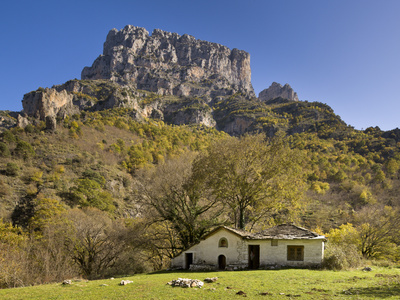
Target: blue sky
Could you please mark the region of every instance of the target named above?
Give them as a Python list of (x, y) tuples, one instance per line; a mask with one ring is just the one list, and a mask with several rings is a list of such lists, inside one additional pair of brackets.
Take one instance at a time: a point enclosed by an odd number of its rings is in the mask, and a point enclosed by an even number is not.
[(384, 130), (400, 127), (400, 57), (400, 0), (255, 0), (151, 1), (104, 0), (88, 1), (46, 1), (16, 0), (1, 2), (0, 7), (1, 42), (0, 51), (0, 110), (22, 111), (21, 101), (24, 94), (39, 87), (50, 87), (55, 84), (61, 84), (70, 79), (79, 78), (83, 67), (91, 65), (95, 58), (102, 53), (102, 46), (109, 30), (113, 28), (121, 29), (127, 24), (144, 27), (150, 32), (156, 28), (181, 34), (189, 34), (198, 39), (214, 42), (249, 52), (251, 56), (252, 80), (256, 95), (274, 81), (282, 84), (289, 83), (299, 96), (300, 100), (317, 101), (328, 104), (348, 124), (358, 129), (377, 126)]

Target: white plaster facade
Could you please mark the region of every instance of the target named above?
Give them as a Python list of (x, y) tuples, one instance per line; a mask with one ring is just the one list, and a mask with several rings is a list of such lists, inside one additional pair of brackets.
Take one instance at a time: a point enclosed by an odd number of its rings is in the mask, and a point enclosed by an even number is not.
[[(319, 235), (309, 238), (297, 238), (293, 237), (285, 238), (264, 238), (259, 236), (247, 235), (243, 232), (225, 227), (219, 227), (208, 235), (199, 243), (184, 251), (172, 260), (171, 265), (172, 268), (197, 269), (224, 269), (263, 268), (274, 265), (287, 266), (304, 266), (317, 265), (321, 264), (324, 253), (324, 245), (325, 237)], [(300, 255), (294, 259), (289, 259), (288, 253), (289, 248), (295, 249)], [(226, 247), (221, 247), (220, 239), (226, 239), (227, 243)], [(252, 259), (255, 261), (253, 265)]]

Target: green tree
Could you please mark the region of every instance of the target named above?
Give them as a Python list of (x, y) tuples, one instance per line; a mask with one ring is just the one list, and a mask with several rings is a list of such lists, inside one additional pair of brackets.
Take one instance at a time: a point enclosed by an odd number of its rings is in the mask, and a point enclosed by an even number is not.
[(16, 147), (14, 150), (14, 151), (16, 154), (17, 155), (25, 159), (25, 160), (31, 157), (35, 156), (35, 152), (33, 148), (30, 143), (26, 142), (22, 140), (19, 140), (17, 143)]
[(211, 187), (214, 196), (229, 208), (232, 222), (237, 228), (244, 229), (247, 224), (253, 226), (261, 221), (271, 218), (273, 214), (277, 214), (284, 209), (286, 213), (295, 212), (299, 204), (298, 200), (304, 185), (304, 177), (300, 165), (303, 158), (298, 151), (291, 150), (285, 139), (279, 136), (267, 143), (262, 135), (257, 135), (238, 138), (230, 137), (219, 141), (212, 145), (205, 154), (195, 161), (194, 168), (194, 173), (199, 174), (205, 181), (207, 186)]
[(43, 231), (47, 227), (56, 226), (59, 218), (66, 212), (66, 209), (58, 200), (47, 198), (38, 197), (35, 201), (35, 207), (33, 217), (29, 220), (29, 224), (32, 229), (38, 231)]
[(9, 157), (10, 155), (10, 151), (7, 145), (8, 144), (6, 144), (2, 142), (0, 142), (0, 156), (5, 157)]
[(72, 188), (70, 193), (70, 197), (73, 203), (78, 205), (81, 207), (94, 207), (99, 209), (103, 211), (113, 212), (115, 210), (115, 206), (113, 204), (113, 200), (112, 195), (108, 192), (102, 189), (101, 185), (98, 181), (86, 178), (76, 180), (76, 186)]

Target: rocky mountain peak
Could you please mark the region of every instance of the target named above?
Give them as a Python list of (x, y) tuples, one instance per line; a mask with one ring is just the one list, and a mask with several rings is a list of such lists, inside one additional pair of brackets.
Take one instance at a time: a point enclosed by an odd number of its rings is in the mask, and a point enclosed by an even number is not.
[(131, 84), (136, 88), (151, 91), (161, 95), (194, 96), (208, 96), (212, 98), (237, 92), (241, 92), (251, 97), (255, 96), (251, 83), (250, 55), (246, 51), (235, 49), (231, 50), (222, 45), (196, 39), (192, 36), (185, 34), (181, 36), (177, 34), (155, 29), (151, 36), (146, 29), (129, 25), (121, 30), (113, 29), (108, 33), (103, 50), (103, 54), (96, 59), (91, 67), (85, 67), (82, 72), (82, 79), (107, 79), (122, 84)]
[(263, 102), (269, 102), (277, 98), (280, 98), (286, 100), (295, 101), (299, 101), (299, 99), (296, 92), (294, 92), (294, 91), (288, 83), (283, 86), (277, 82), (273, 82), (269, 88), (265, 89), (259, 93), (259, 100)]

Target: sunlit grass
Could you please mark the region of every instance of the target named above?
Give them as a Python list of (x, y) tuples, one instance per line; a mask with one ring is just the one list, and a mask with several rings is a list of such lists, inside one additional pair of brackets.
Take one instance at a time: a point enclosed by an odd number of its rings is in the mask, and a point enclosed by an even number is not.
[[(335, 271), (301, 270), (294, 269), (266, 271), (214, 272), (165, 272), (149, 274), (142, 274), (124, 278), (90, 281), (73, 281), (72, 285), (64, 285), (60, 283), (14, 289), (0, 290), (0, 299), (226, 299), (239, 297), (238, 292), (243, 291), (248, 299), (292, 299), (296, 298), (303, 299), (374, 299), (378, 298), (391, 299), (400, 299), (400, 270), (395, 268), (373, 268), (372, 272), (364, 272), (360, 270), (335, 272)], [(207, 277), (218, 277), (218, 281), (214, 283), (205, 283), (204, 288), (182, 288), (168, 286), (167, 282), (179, 278), (189, 278), (203, 280)], [(123, 287), (118, 285), (122, 279), (128, 279), (134, 282)]]

